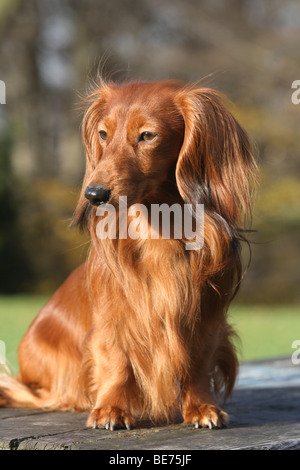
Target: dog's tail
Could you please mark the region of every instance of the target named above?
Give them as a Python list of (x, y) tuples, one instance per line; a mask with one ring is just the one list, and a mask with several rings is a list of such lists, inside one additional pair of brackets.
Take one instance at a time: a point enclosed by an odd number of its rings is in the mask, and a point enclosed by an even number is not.
[(32, 389), (10, 374), (9, 370), (5, 367), (4, 371), (0, 373), (0, 407), (7, 407), (31, 409), (46, 409), (51, 410), (54, 406), (53, 399), (51, 399), (50, 393), (43, 389), (38, 389), (36, 390)]
[(38, 385), (32, 387), (23, 382), (20, 373), (16, 378), (12, 375), (7, 366), (3, 366), (0, 370), (0, 407), (12, 408), (35, 409), (41, 409), (47, 411), (59, 410), (64, 411), (85, 411), (90, 409), (91, 404), (86, 394), (81, 391), (77, 381), (71, 380), (76, 371), (71, 367), (62, 369), (62, 374), (58, 374), (49, 389)]

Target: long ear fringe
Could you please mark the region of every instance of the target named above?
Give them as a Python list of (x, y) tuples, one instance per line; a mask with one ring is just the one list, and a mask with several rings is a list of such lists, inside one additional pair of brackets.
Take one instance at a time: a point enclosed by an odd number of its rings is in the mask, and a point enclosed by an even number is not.
[(185, 136), (181, 152), (177, 163), (176, 174), (178, 188), (185, 202), (193, 204), (204, 203), (205, 209), (214, 212), (224, 219), (232, 227), (244, 227), (251, 218), (251, 202), (253, 189), (255, 185), (257, 169), (248, 138), (246, 133), (236, 120), (223, 104), (219, 93), (209, 88), (193, 87), (188, 86), (182, 90), (177, 97), (177, 103), (185, 121)]
[[(185, 125), (185, 133), (184, 140), (176, 168), (176, 177), (178, 189), (185, 203), (192, 204), (195, 211), (196, 204), (204, 204), (205, 215), (204, 222), (204, 246), (200, 257), (202, 277), (206, 278), (211, 287), (218, 292), (218, 287), (214, 285), (214, 274), (223, 271), (231, 271), (234, 278), (228, 300), (232, 300), (238, 291), (245, 273), (242, 268), (241, 255), (241, 243), (245, 241), (248, 246), (251, 260), (251, 248), (247, 238), (247, 226), (251, 224), (252, 214), (251, 208), (253, 195), (257, 180), (257, 166), (251, 151), (250, 144), (246, 133), (236, 120), (223, 104), (220, 94), (214, 90), (197, 86), (187, 86), (180, 91), (177, 97), (177, 104), (182, 114)], [(226, 389), (230, 389), (229, 383)]]

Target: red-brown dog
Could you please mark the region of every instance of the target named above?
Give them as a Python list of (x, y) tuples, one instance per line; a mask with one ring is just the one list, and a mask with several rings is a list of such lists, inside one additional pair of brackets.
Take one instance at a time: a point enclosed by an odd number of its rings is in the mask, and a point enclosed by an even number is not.
[[(237, 373), (237, 360), (232, 340), (233, 331), (227, 322), (226, 314), (229, 303), (240, 281), (240, 244), (243, 225), (250, 212), (250, 198), (256, 167), (245, 132), (222, 103), (217, 92), (207, 88), (168, 81), (154, 83), (102, 84), (89, 96), (89, 105), (83, 120), (82, 134), (87, 157), (84, 184), (73, 222), (89, 228), (92, 240), (89, 260), (73, 272), (35, 319), (22, 341), (19, 350), (20, 372), (16, 380), (2, 373), (0, 380), (0, 406), (89, 411), (88, 426), (102, 425), (111, 430), (120, 426), (131, 427), (140, 416), (157, 420), (169, 418), (180, 409), (185, 423), (192, 423), (196, 426), (221, 427), (227, 423), (227, 414), (220, 409), (214, 398), (223, 389), (226, 398), (232, 390)], [(138, 203), (149, 209), (154, 204), (190, 204), (195, 215), (196, 204), (204, 204), (204, 242), (201, 249), (187, 250), (184, 238), (160, 239), (119, 237), (101, 239), (97, 235), (97, 207), (107, 203), (115, 208), (116, 217), (120, 217), (119, 196), (126, 196), (128, 207)]]

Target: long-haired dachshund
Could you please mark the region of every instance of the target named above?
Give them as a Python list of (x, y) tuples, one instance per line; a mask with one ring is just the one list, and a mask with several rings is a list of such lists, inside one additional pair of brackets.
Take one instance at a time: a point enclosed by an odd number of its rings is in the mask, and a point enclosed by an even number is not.
[[(233, 339), (234, 332), (227, 322), (227, 308), (241, 280), (240, 247), (244, 229), (251, 210), (251, 197), (256, 168), (246, 133), (226, 108), (217, 92), (209, 88), (170, 81), (160, 82), (102, 83), (90, 94), (82, 126), (83, 141), (86, 154), (86, 171), (82, 191), (72, 223), (89, 229), (92, 242), (88, 261), (72, 273), (34, 320), (19, 347), (20, 372), (16, 379), (4, 374), (0, 377), (0, 406), (89, 411), (87, 425), (95, 428), (101, 425), (108, 429), (125, 426), (131, 428), (138, 417), (164, 422), (180, 412), (184, 423), (192, 423), (196, 427), (221, 427), (226, 425), (228, 417), (215, 401), (221, 392), (227, 398), (233, 389), (238, 365)], [(121, 217), (120, 197), (126, 197), (128, 211), (134, 204), (150, 209), (155, 204), (190, 208), (195, 229), (197, 204), (204, 205), (203, 243), (197, 249), (188, 249), (184, 234), (179, 238), (174, 235), (174, 218), (170, 217), (170, 237), (152, 237), (126, 237), (117, 230), (115, 237), (99, 237), (97, 227), (107, 207), (114, 207), (117, 223)], [(128, 226), (133, 219), (132, 214), (126, 222)], [(100, 218), (98, 209), (104, 209)]]

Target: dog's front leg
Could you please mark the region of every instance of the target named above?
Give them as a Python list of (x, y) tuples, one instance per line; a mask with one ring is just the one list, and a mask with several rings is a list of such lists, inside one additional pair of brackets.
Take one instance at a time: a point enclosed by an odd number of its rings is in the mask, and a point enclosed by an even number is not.
[(92, 410), (87, 421), (87, 426), (95, 428), (101, 425), (112, 431), (116, 428), (125, 427), (128, 429), (135, 425), (135, 420), (132, 414), (132, 410), (137, 394), (136, 386), (132, 370), (128, 359), (123, 351), (115, 342), (111, 341), (107, 337), (106, 341), (102, 341), (100, 345), (98, 341), (92, 341), (90, 350), (93, 356), (93, 366), (90, 372), (91, 380), (90, 392), (94, 403)]
[(220, 428), (226, 426), (228, 422), (228, 414), (221, 410), (214, 398), (212, 391), (211, 392), (210, 376), (202, 370), (203, 371), (194, 371), (188, 379), (182, 385), (182, 391), (181, 393), (184, 424), (192, 423), (196, 428), (201, 427), (206, 427), (211, 428), (216, 427)]

